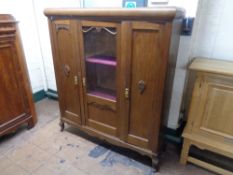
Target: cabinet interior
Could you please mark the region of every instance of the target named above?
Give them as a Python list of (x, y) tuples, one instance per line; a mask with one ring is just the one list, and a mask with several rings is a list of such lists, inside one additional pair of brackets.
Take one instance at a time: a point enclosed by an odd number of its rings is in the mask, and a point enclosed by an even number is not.
[(90, 26), (92, 27), (83, 27), (84, 49), (84, 54), (86, 73), (87, 91), (87, 95), (91, 95), (93, 96), (111, 100), (116, 101), (116, 68), (117, 64), (116, 45), (116, 29), (112, 27), (96, 27)]

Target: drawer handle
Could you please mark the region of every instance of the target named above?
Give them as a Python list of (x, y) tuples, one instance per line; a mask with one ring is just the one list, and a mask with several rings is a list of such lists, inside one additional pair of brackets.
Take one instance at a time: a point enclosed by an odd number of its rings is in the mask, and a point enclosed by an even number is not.
[(115, 110), (111, 107), (112, 106), (99, 104), (95, 102), (90, 102), (87, 104), (92, 105), (102, 110), (110, 110), (115, 112)]

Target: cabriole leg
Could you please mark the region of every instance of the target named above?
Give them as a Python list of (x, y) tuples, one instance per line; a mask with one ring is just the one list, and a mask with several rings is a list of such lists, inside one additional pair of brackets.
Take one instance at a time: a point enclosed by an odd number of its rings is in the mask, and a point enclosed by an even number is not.
[(27, 128), (28, 130), (34, 127), (33, 123), (30, 121), (28, 121), (27, 126)]
[(60, 131), (64, 131), (65, 123), (62, 121), (61, 120), (59, 124), (60, 126)]
[(152, 167), (154, 170), (154, 172), (158, 172), (159, 168), (159, 160), (158, 156), (152, 156)]

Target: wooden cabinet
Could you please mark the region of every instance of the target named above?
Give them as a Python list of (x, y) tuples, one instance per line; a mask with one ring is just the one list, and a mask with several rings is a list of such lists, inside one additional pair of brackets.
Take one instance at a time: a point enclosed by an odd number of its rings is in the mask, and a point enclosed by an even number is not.
[(179, 41), (180, 29), (184, 12), (175, 8), (158, 8), (156, 9), (113, 9), (109, 11), (105, 9), (46, 9), (44, 13), (48, 16), (49, 22), (58, 91), (61, 114), (61, 125), (63, 130), (65, 122), (74, 125), (91, 135), (98, 137), (114, 144), (132, 149), (149, 156), (153, 157), (155, 165), (159, 147), (159, 132), (161, 123), (164, 89), (167, 71), (175, 65)]
[(21, 124), (27, 122), (29, 127), (35, 126), (36, 119), (32, 95), (29, 83), (25, 61), (21, 45), (20, 44), (19, 34), (17, 28), (17, 23), (12, 16), (8, 15), (0, 15), (0, 107), (0, 136), (7, 133), (14, 131)]
[(233, 110), (232, 106), (233, 102), (233, 62), (215, 60), (211, 59), (201, 58), (196, 58), (191, 64), (189, 68), (196, 71), (196, 79), (192, 96), (188, 119), (188, 122), (183, 134), (184, 139), (184, 143), (181, 158), (181, 163), (185, 164), (188, 161), (221, 174), (233, 174), (219, 167), (208, 164), (189, 155), (189, 149), (192, 144), (202, 149), (208, 150), (216, 153), (222, 155), (233, 158)]

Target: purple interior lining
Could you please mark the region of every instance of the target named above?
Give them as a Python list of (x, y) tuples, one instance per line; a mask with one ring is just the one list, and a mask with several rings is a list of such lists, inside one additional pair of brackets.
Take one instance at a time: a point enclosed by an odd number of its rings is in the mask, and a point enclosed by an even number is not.
[(113, 95), (108, 94), (95, 90), (91, 90), (93, 91), (88, 92), (88, 94), (101, 97), (107, 99), (113, 100), (116, 101), (116, 97)]
[(116, 66), (117, 64), (115, 60), (114, 61), (112, 57), (88, 57), (87, 59), (86, 57), (86, 61), (91, 63), (95, 63), (107, 65)]

